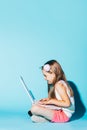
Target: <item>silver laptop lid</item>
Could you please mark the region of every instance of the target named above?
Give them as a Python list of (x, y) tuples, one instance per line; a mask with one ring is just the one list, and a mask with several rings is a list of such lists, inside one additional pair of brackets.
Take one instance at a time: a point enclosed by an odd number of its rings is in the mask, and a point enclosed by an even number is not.
[(22, 76), (20, 76), (20, 79), (22, 84), (28, 95), (32, 103), (35, 103), (35, 98), (31, 91), (31, 90), (28, 89), (27, 85), (26, 85)]

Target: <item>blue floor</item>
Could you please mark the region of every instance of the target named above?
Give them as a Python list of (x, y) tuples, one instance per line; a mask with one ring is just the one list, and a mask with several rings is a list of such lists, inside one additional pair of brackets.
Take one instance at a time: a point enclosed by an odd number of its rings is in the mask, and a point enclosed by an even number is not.
[(80, 119), (72, 120), (71, 122), (63, 123), (52, 123), (48, 122), (44, 123), (32, 123), (29, 116), (28, 117), (27, 113), (21, 112), (5, 112), (1, 114), (0, 115), (0, 130), (43, 130), (47, 129), (54, 130), (62, 130), (60, 129), (67, 130), (87, 130), (87, 113), (81, 118)]

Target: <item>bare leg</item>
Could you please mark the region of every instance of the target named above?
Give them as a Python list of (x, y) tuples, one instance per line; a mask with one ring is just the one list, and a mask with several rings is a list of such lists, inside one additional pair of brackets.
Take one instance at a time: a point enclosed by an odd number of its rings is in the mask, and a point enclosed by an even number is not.
[(41, 116), (46, 119), (48, 120), (52, 120), (54, 115), (54, 110), (52, 110), (48, 108), (46, 108), (37, 104), (36, 104), (32, 106), (31, 110), (32, 114), (39, 116)]

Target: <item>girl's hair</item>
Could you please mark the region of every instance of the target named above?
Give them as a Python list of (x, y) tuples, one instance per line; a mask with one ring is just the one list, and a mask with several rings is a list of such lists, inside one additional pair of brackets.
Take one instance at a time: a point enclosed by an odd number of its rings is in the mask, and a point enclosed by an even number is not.
[[(54, 72), (56, 76), (57, 79), (56, 82), (60, 80), (65, 80), (63, 81), (67, 82), (64, 72), (60, 64), (55, 60), (51, 60), (47, 62), (43, 65), (46, 66), (44, 65), (49, 65), (50, 66), (50, 70), (47, 72), (51, 73)], [(48, 84), (48, 92), (50, 92), (50, 89), (51, 90), (53, 91), (50, 93), (50, 97), (55, 97), (54, 90), (51, 89), (51, 84), (50, 86), (50, 84)], [(43, 70), (43, 67), (42, 68)]]
[(60, 64), (55, 60), (51, 60), (47, 62), (43, 65), (49, 64), (47, 65), (50, 65), (50, 69), (49, 73), (52, 72), (54, 72), (57, 78), (57, 81), (62, 80), (64, 80), (66, 83), (66, 78), (63, 70)]

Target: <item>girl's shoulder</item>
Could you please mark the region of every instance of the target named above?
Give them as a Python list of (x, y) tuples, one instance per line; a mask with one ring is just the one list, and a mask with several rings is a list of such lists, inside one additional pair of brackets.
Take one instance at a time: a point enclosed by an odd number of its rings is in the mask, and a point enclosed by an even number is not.
[(63, 80), (59, 80), (61, 81), (57, 81), (55, 85), (55, 89), (62, 88), (66, 88), (67, 86), (66, 82)]
[(63, 80), (59, 80), (61, 81), (56, 82), (55, 87), (55, 89), (59, 90), (63, 90), (62, 89), (67, 91), (67, 92), (69, 96), (73, 96), (74, 94), (74, 93), (71, 87), (68, 83)]
[(63, 86), (67, 86), (66, 82), (64, 80), (60, 80), (56, 82), (55, 86), (59, 86), (57, 85)]

